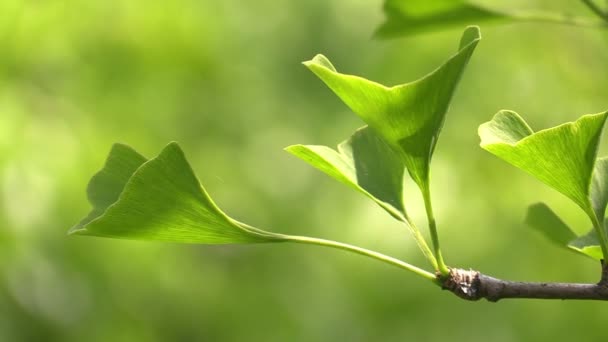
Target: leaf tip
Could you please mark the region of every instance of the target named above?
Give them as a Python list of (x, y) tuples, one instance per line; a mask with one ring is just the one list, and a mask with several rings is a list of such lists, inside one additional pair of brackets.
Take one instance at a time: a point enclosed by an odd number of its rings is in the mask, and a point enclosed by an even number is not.
[(304, 60), (303, 64), (310, 69), (316, 66), (322, 67), (327, 69), (333, 72), (336, 72), (336, 70), (332, 63), (322, 54), (316, 54), (311, 60), (305, 61)]
[(476, 44), (482, 38), (481, 35), (480, 27), (475, 25), (470, 25), (472, 26), (467, 26), (461, 37), (459, 48), (462, 49), (472, 44)]

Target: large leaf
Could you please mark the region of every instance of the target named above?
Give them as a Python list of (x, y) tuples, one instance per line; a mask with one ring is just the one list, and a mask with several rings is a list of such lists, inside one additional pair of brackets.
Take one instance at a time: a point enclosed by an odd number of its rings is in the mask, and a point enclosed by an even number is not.
[(384, 9), (386, 16), (386, 20), (377, 31), (376, 36), (383, 37), (405, 36), (424, 32), (437, 30), (454, 27), (461, 27), (474, 24), (477, 25), (484, 22), (502, 20), (506, 19), (510, 16), (500, 11), (491, 9), (466, 1), (450, 0), (428, 1), (430, 0), (385, 0)]
[[(590, 185), (594, 168), (599, 140), (608, 112), (597, 114), (584, 115), (576, 121), (534, 133), (521, 117), (517, 113), (510, 111), (501, 111), (495, 115), (492, 120), (480, 126), (481, 147), (530, 174), (570, 198), (586, 212), (590, 217), (595, 216), (594, 206), (590, 198)], [(605, 197), (597, 196), (598, 201), (605, 201)], [(597, 204), (598, 210), (603, 205)], [(603, 216), (596, 219), (602, 220)]]
[(320, 54), (304, 64), (312, 71), (382, 138), (400, 153), (411, 176), (422, 189), (428, 182), (430, 161), (452, 96), (464, 69), (480, 38), (479, 27), (468, 27), (463, 34), (458, 52), (437, 69), (419, 80), (410, 83), (389, 87), (358, 77), (337, 72), (328, 59)]
[(280, 236), (250, 227), (229, 217), (218, 208), (197, 180), (182, 151), (176, 143), (171, 143), (155, 158), (148, 161), (132, 149), (123, 145), (114, 146), (103, 169), (92, 178), (88, 190), (89, 199), (94, 208), (90, 215), (70, 230), (70, 234), (90, 235), (107, 237), (211, 244), (269, 242), (283, 240)]
[(358, 130), (347, 140), (338, 145), (338, 151), (325, 146), (311, 145), (293, 145), (286, 148), (287, 151), (301, 159), (335, 179), (362, 193), (370, 198), (383, 208), (390, 214), (398, 219), (402, 220), (406, 215), (403, 199), (403, 180), (404, 166), (398, 155), (367, 126)]

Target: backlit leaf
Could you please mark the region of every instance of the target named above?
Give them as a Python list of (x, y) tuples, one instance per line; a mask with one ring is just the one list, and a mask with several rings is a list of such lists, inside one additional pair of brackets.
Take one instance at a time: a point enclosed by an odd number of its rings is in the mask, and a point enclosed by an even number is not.
[(476, 25), (491, 21), (503, 20), (508, 19), (508, 15), (500, 11), (487, 8), (467, 1), (449, 0), (436, 0), (432, 1), (426, 0), (386, 0), (384, 6), (386, 20), (376, 32), (376, 36), (383, 37), (406, 36), (424, 32), (444, 29), (454, 27), (462, 27), (475, 24)]
[(93, 206), (91, 214), (72, 229), (70, 234), (89, 235), (106, 237), (208, 244), (245, 243), (284, 241), (280, 236), (253, 228), (230, 218), (218, 208), (198, 181), (179, 146), (175, 143), (171, 143), (155, 158), (148, 161), (127, 146), (115, 145), (103, 169), (91, 179), (88, 191), (89, 199)]
[(403, 177), (405, 168), (402, 161), (394, 150), (370, 128), (366, 126), (356, 131), (349, 139), (338, 145), (337, 151), (326, 146), (310, 145), (295, 145), (287, 147), (286, 150), (324, 173), (358, 191), (371, 199), (396, 219), (403, 222), (410, 231), (419, 247), (427, 259), (435, 265), (436, 261), (425, 240), (416, 227), (412, 225), (408, 218), (403, 202)]
[(287, 147), (287, 151), (301, 159), (335, 179), (345, 184), (369, 197), (393, 216), (402, 220), (406, 213), (403, 202), (403, 182), (404, 166), (398, 155), (367, 126), (356, 131), (350, 138), (339, 145), (337, 151), (326, 146), (310, 145), (295, 145)]
[(320, 54), (304, 64), (313, 72), (384, 140), (400, 154), (411, 176), (422, 189), (428, 182), (430, 161), (452, 96), (464, 69), (480, 38), (479, 27), (469, 27), (463, 33), (458, 52), (437, 69), (419, 80), (410, 83), (389, 87), (362, 78), (337, 72), (328, 59)]
[[(502, 159), (523, 170), (570, 198), (586, 212), (591, 217), (595, 214), (590, 197), (590, 185), (594, 168), (599, 140), (608, 112), (597, 114), (584, 115), (576, 121), (534, 133), (521, 117), (517, 113), (510, 111), (501, 111), (495, 115), (493, 120), (480, 126), (481, 147)], [(605, 200), (605, 195), (596, 195), (598, 206), (606, 205), (598, 203)], [(599, 216), (600, 221), (604, 218)]]

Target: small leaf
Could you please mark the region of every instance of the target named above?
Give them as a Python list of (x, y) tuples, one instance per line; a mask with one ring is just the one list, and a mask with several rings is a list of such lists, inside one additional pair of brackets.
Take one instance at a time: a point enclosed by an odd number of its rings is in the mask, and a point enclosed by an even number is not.
[(575, 233), (544, 203), (536, 203), (528, 208), (525, 223), (542, 234), (556, 245), (571, 251), (574, 251), (597, 260), (602, 260), (602, 252), (594, 229), (584, 236), (577, 237)]
[(403, 185), (404, 165), (396, 152), (370, 128), (366, 126), (356, 131), (349, 139), (339, 144), (337, 151), (325, 146), (307, 145), (295, 145), (287, 147), (287, 151), (335, 179), (358, 191), (371, 199), (396, 219), (404, 223), (410, 231), (418, 246), (428, 260), (436, 268), (436, 260), (420, 232), (409, 220), (403, 202)]
[[(479, 134), (481, 138), (481, 147), (502, 159), (523, 170), (570, 198), (590, 216), (595, 214), (590, 199), (590, 184), (594, 167), (599, 140), (608, 112), (597, 114), (584, 115), (576, 121), (534, 133), (521, 117), (517, 113), (510, 111), (501, 111), (495, 115), (492, 121), (482, 124), (479, 128)], [(601, 196), (597, 195), (599, 201)]]
[(280, 235), (262, 231), (239, 222), (227, 216), (215, 204), (198, 181), (179, 146), (175, 143), (171, 143), (155, 158), (148, 161), (131, 149), (122, 145), (115, 145), (110, 154), (104, 168), (92, 178), (89, 187), (89, 199), (93, 206), (93, 210), (90, 215), (70, 230), (70, 234), (90, 235), (106, 237), (208, 244), (245, 243), (284, 241)]
[(595, 229), (591, 229), (587, 234), (579, 237), (570, 242), (568, 245), (569, 248), (592, 258), (599, 261), (603, 259), (603, 255)]
[(459, 27), (491, 21), (495, 21), (508, 19), (508, 14), (480, 6), (469, 1), (449, 0), (430, 1), (426, 0), (386, 0), (384, 7), (386, 20), (376, 32), (376, 36), (385, 38), (399, 36), (406, 36), (429, 31), (441, 30), (446, 28)]
[(324, 56), (319, 55), (304, 64), (312, 71), (383, 139), (399, 152), (411, 176), (421, 188), (425, 187), (429, 177), (429, 165), (451, 98), (462, 73), (480, 38), (479, 27), (468, 27), (462, 36), (459, 51), (436, 70), (416, 81), (392, 87), (387, 87), (360, 77), (338, 73), (331, 63)]
[(566, 247), (570, 241), (576, 238), (575, 234), (551, 209), (544, 203), (537, 203), (528, 207), (528, 211), (524, 222), (542, 234), (557, 245), (561, 247)]
[(325, 146), (305, 145), (295, 145), (287, 147), (287, 151), (301, 159), (330, 176), (369, 197), (394, 217), (401, 220), (406, 215), (402, 195), (404, 166), (398, 155), (367, 126), (356, 131), (350, 138), (339, 145), (337, 151)]

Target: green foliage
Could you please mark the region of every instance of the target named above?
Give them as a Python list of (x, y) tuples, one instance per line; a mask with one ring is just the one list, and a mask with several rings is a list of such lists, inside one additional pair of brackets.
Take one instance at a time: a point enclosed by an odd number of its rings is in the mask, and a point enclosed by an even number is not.
[(479, 27), (468, 27), (463, 34), (460, 42), (459, 51), (441, 66), (421, 79), (405, 84), (389, 87), (355, 76), (339, 73), (324, 56), (319, 55), (304, 64), (314, 73), (386, 142), (399, 152), (411, 176), (422, 190), (428, 187), (430, 161), (440, 133), (450, 101), (464, 69), (481, 37)]
[[(501, 111), (495, 115), (491, 121), (480, 126), (481, 147), (502, 159), (527, 172), (568, 197), (590, 215), (594, 215), (594, 209), (590, 199), (590, 186), (600, 137), (608, 112), (592, 115), (585, 115), (576, 121), (534, 133), (521, 117), (517, 113), (510, 111)], [(605, 207), (606, 203), (598, 204)]]
[(603, 259), (602, 251), (600, 245), (595, 229), (582, 236), (577, 237), (570, 227), (563, 222), (544, 202), (529, 206), (525, 221), (529, 226), (538, 231), (549, 240), (553, 242), (557, 246), (578, 252), (595, 260), (599, 261)]
[(421, 250), (435, 268), (437, 262), (420, 232), (407, 215), (403, 200), (403, 188), (404, 166), (396, 151), (389, 147), (387, 143), (378, 137), (369, 127), (365, 126), (357, 131), (347, 140), (338, 145), (337, 151), (325, 146), (309, 145), (295, 145), (287, 147), (286, 150), (301, 159), (335, 179), (362, 193), (374, 201), (396, 219), (404, 223), (411, 232)]
[[(488, 23), (505, 23), (517, 21), (533, 21), (572, 25), (587, 27), (592, 26), (606, 28), (606, 24), (600, 21), (576, 17), (571, 14), (540, 11), (521, 10), (512, 8), (504, 9), (470, 0), (437, 0), (433, 1), (417, 0), (385, 0), (384, 9), (386, 20), (376, 31), (376, 36), (383, 38), (390, 38), (404, 36), (474, 24), (476, 25)], [(591, 0), (582, 2), (603, 20), (608, 21), (608, 14)]]
[[(599, 241), (590, 237), (574, 240), (571, 245), (579, 251), (597, 259), (598, 255), (595, 246), (599, 245), (604, 251), (607, 247), (604, 220), (604, 215), (608, 199), (608, 164), (605, 158), (595, 161), (601, 134), (608, 112), (596, 114), (584, 115), (575, 122), (563, 124), (553, 128), (534, 132), (517, 113), (510, 111), (501, 111), (490, 121), (480, 126), (481, 147), (528, 173), (565, 195), (585, 211), (593, 224), (595, 232), (599, 237)], [(564, 245), (572, 239), (571, 231), (546, 205), (536, 206), (529, 208), (527, 222), (559, 244)]]
[(495, 10), (489, 9), (468, 1), (462, 0), (443, 0), (437, 1), (415, 0), (385, 0), (384, 9), (386, 16), (386, 20), (376, 32), (376, 36), (383, 37), (405, 36), (447, 28), (460, 27), (473, 24), (478, 25), (488, 21), (494, 21), (508, 18), (508, 14)]
[(369, 197), (381, 207), (398, 220), (405, 221), (406, 211), (403, 201), (403, 184), (404, 168), (403, 163), (395, 151), (391, 148), (367, 126), (358, 130), (347, 140), (339, 144), (337, 151), (325, 146), (309, 145), (295, 145), (287, 147), (286, 150), (301, 159), (335, 179), (347, 185)]
[(284, 241), (279, 236), (250, 227), (229, 217), (218, 208), (198, 181), (177, 143), (171, 143), (155, 158), (148, 161), (129, 147), (117, 144), (112, 149), (103, 169), (92, 178), (88, 188), (89, 200), (93, 206), (92, 212), (81, 222), (70, 230), (70, 234), (88, 235), (117, 238), (155, 240), (190, 243), (216, 244), (269, 242)]

